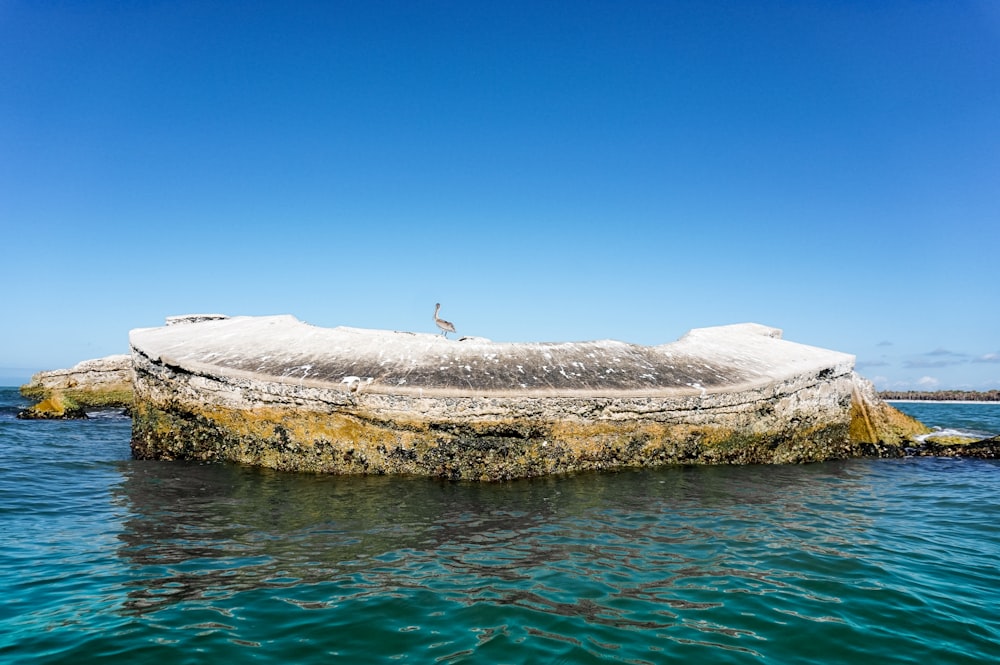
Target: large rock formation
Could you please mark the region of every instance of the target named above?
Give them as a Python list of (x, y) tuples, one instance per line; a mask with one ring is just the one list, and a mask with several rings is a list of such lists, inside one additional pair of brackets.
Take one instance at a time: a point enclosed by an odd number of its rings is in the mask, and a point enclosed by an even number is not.
[(753, 463), (802, 462), (874, 454), (898, 454), (901, 445), (926, 428), (880, 401), (870, 384), (853, 373), (854, 356), (782, 340), (780, 331), (754, 323), (693, 330), (676, 342), (653, 347), (606, 341), (571, 343), (497, 343), (481, 338), (446, 339), (438, 335), (310, 326), (288, 316), (217, 318), (130, 332), (135, 378), (132, 449), (139, 458), (230, 460), (275, 468), (344, 473), (417, 473), (453, 478), (501, 479), (575, 470), (675, 463)]
[(119, 354), (80, 362), (71, 368), (38, 372), (32, 377), (31, 381), (20, 388), (21, 395), (36, 400), (38, 404), (24, 410), (18, 417), (30, 419), (66, 418), (85, 417), (86, 408), (127, 407), (131, 405), (133, 377), (131, 355)]

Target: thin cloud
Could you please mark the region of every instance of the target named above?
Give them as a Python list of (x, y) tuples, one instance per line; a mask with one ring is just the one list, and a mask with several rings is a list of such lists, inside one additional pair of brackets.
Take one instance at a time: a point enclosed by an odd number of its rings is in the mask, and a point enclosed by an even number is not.
[(887, 361), (883, 360), (866, 360), (862, 361), (856, 361), (856, 368), (863, 369), (888, 366), (892, 364)]
[(936, 386), (940, 383), (938, 379), (930, 376), (924, 376), (917, 380), (918, 385), (925, 388), (931, 388)]
[(954, 351), (939, 347), (939, 348), (923, 353), (919, 357), (905, 360), (903, 362), (903, 368), (912, 369), (930, 368), (934, 369), (961, 365), (969, 362), (969, 354)]
[(973, 362), (980, 363), (1000, 363), (1000, 353), (988, 353), (973, 359), (972, 363)]
[(893, 342), (886, 340), (884, 340), (880, 342), (875, 346), (883, 347), (892, 346)]
[(914, 360), (903, 360), (903, 367), (907, 369), (938, 368), (942, 368), (964, 364), (967, 360), (925, 360), (918, 359)]
[(943, 348), (940, 348), (924, 353), (925, 356), (938, 357), (949, 357), (964, 358), (968, 357), (968, 354), (956, 352)]

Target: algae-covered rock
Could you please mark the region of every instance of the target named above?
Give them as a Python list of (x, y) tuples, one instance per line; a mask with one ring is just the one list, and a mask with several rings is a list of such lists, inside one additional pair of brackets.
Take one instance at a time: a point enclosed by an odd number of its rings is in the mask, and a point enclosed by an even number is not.
[(77, 419), (88, 419), (85, 409), (69, 397), (57, 392), (53, 392), (39, 403), (18, 412), (17, 418), (27, 420)]
[(910, 452), (915, 455), (923, 456), (961, 457), (984, 459), (1000, 459), (1000, 436), (984, 439), (980, 439), (958, 435), (944, 435), (938, 436), (932, 435), (924, 438), (920, 444)]
[(850, 434), (852, 441), (885, 447), (886, 453), (878, 456), (896, 456), (888, 453), (889, 448), (896, 447), (898, 453), (902, 455), (902, 447), (913, 444), (918, 438), (931, 432), (931, 429), (916, 419), (901, 412), (890, 405), (881, 398), (871, 382), (853, 372), (852, 404)]
[(981, 437), (951, 433), (947, 434), (943, 433), (938, 434), (932, 433), (928, 435), (920, 438), (920, 442), (927, 446), (964, 446), (982, 441)]

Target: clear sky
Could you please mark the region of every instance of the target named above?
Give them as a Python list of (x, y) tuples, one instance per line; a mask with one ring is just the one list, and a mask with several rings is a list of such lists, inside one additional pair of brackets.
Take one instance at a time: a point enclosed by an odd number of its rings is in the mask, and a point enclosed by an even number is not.
[(127, 332), (181, 313), (292, 314), (309, 323), (434, 332), (434, 302), (461, 333), (505, 341), (560, 341), (610, 338), (645, 344), (671, 342), (690, 328), (750, 321), (783, 328), (786, 339), (856, 354), (860, 371), (882, 388), (998, 388), (1000, 376), (1000, 4), (992, 1), (598, 1), (308, 2), (63, 2), (0, 0), (0, 256), (6, 275), (0, 312), (0, 384), (21, 384), (35, 371), (128, 350)]

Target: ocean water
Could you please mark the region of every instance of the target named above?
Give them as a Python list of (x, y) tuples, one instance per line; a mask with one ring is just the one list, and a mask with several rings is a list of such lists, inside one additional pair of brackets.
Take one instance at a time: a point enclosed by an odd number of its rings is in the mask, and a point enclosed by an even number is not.
[[(280, 473), (228, 464), (207, 465), (130, 460), (129, 421), (110, 411), (79, 422), (16, 421), (13, 414), (25, 404), (14, 390), (0, 389), (0, 663), (672, 663), (994, 663), (1000, 654), (1000, 462), (946, 459), (857, 460), (800, 466), (664, 468), (483, 484), (417, 478), (341, 477)], [(899, 404), (934, 426), (1000, 434), (1000, 405)]]
[(987, 403), (967, 402), (948, 402), (892, 401), (891, 404), (898, 409), (916, 418), (928, 426), (940, 431), (976, 435), (985, 438), (1000, 434), (1000, 402)]

